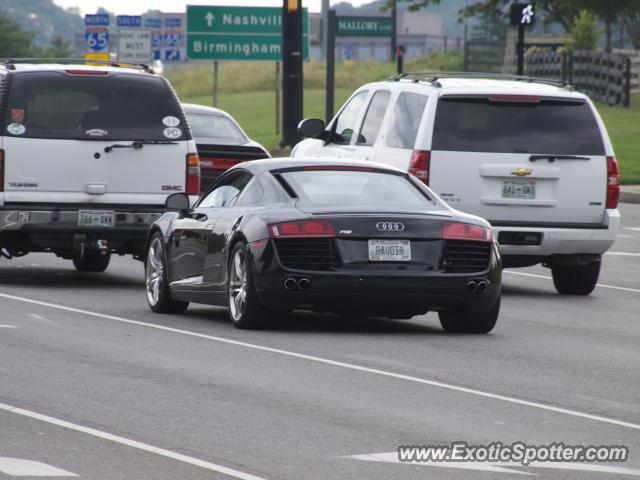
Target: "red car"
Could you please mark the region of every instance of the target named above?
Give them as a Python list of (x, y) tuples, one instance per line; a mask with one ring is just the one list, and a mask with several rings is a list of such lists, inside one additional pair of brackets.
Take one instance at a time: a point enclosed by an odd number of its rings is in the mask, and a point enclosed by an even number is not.
[(225, 171), (231, 167), (243, 161), (270, 158), (269, 152), (260, 144), (250, 139), (234, 118), (224, 111), (219, 109), (206, 106), (182, 103), (182, 106), (189, 122), (194, 140), (195, 139), (200, 160), (201, 174), (201, 191), (203, 192)]

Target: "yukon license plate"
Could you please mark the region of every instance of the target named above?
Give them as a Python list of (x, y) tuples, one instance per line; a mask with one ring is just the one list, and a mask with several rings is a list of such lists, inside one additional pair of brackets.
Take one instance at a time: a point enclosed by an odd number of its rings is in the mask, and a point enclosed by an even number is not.
[(87, 227), (114, 227), (115, 223), (115, 213), (111, 210), (80, 210), (78, 213), (78, 226)]
[(508, 180), (503, 182), (502, 196), (503, 198), (518, 199), (536, 199), (536, 181), (516, 180)]
[(369, 258), (370, 261), (382, 261), (403, 262), (407, 262), (411, 260), (410, 240), (368, 240)]

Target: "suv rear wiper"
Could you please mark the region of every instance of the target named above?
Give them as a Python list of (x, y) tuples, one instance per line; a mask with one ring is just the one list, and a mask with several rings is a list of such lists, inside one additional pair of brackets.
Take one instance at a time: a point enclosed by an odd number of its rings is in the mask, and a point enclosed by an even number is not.
[(531, 155), (529, 158), (530, 161), (533, 162), (546, 159), (550, 162), (553, 162), (557, 160), (590, 160), (590, 158), (581, 156), (569, 155)]
[(105, 153), (108, 153), (114, 149), (131, 148), (137, 149), (141, 149), (145, 145), (174, 145), (178, 143), (176, 142), (161, 140), (141, 140), (139, 141), (134, 141), (130, 144), (127, 145), (123, 144), (115, 144), (109, 145), (104, 148)]

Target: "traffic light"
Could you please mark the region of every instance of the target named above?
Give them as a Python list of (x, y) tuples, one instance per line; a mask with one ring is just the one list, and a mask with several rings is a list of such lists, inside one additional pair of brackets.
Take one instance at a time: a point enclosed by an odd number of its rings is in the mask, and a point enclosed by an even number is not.
[(287, 0), (287, 9), (288, 13), (295, 12), (299, 10), (300, 8), (300, 0)]

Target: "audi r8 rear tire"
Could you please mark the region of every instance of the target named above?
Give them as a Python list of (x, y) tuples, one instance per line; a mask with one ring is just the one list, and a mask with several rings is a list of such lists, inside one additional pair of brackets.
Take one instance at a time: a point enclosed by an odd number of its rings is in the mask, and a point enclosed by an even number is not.
[(493, 329), (498, 319), (500, 307), (500, 299), (498, 299), (491, 309), (483, 313), (452, 311), (445, 311), (439, 312), (439, 316), (440, 322), (445, 331), (452, 333), (488, 333)]
[(240, 329), (264, 329), (272, 326), (272, 314), (262, 305), (256, 291), (252, 272), (251, 259), (248, 253), (246, 245), (243, 241), (239, 241), (234, 246), (231, 252), (228, 269), (228, 284), (229, 316), (234, 326)]
[(87, 253), (81, 258), (77, 258), (73, 259), (73, 263), (77, 271), (82, 272), (104, 272), (107, 268), (110, 262), (110, 253), (103, 254), (97, 253)]
[(162, 234), (156, 233), (151, 237), (145, 262), (145, 287), (149, 306), (151, 310), (157, 313), (183, 313), (187, 310), (189, 303), (176, 300), (171, 297), (167, 274), (165, 252)]
[(598, 280), (600, 269), (600, 262), (596, 262), (585, 265), (575, 266), (551, 266), (552, 274), (554, 285), (558, 293), (565, 295), (589, 295), (594, 289)]

